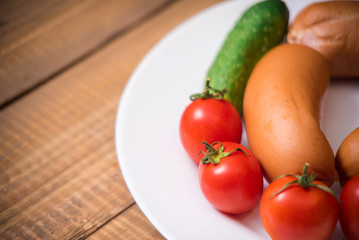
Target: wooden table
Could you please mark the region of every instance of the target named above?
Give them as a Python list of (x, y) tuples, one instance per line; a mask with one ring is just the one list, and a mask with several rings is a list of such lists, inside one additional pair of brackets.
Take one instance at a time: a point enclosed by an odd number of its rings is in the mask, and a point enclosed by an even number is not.
[(130, 194), (122, 177), (115, 150), (114, 135), (115, 118), (119, 99), (128, 80), (137, 65), (149, 50), (168, 32), (190, 17), (221, 0), (86, 0), (14, 0), (0, 2), (0, 239), (163, 239), (161, 235), (145, 217)]

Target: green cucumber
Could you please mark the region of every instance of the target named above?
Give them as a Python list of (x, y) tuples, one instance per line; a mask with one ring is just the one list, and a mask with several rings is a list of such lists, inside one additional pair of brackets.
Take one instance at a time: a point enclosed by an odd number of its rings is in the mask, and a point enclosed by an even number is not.
[(243, 98), (246, 85), (249, 77), (255, 65), (263, 55), (276, 45), (280, 44), (287, 31), (289, 16), (289, 12), (285, 3), (279, 0), (267, 0), (255, 4), (245, 11), (228, 35), (209, 70), (208, 69), (207, 77), (210, 81), (212, 88), (219, 89), (227, 89), (226, 97), (236, 108), (241, 115), (242, 112)]

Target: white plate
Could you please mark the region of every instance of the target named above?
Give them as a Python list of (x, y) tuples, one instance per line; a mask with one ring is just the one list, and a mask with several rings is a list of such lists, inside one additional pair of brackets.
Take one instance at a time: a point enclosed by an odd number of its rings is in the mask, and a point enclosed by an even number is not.
[[(236, 216), (227, 215), (215, 210), (202, 195), (197, 178), (197, 169), (182, 148), (179, 136), (179, 122), (182, 112), (189, 103), (189, 95), (201, 91), (206, 73), (228, 32), (242, 12), (257, 1), (243, 0), (223, 2), (203, 11), (185, 22), (173, 30), (152, 49), (138, 66), (128, 83), (120, 101), (116, 123), (116, 148), (121, 169), (127, 185), (136, 202), (145, 215), (166, 239), (270, 239), (261, 223), (258, 206), (248, 213)], [(323, 128), (335, 152), (343, 138), (353, 129), (359, 125), (359, 83), (334, 84), (330, 86), (324, 108)], [(290, 12), (290, 21), (306, 5), (312, 1), (286, 1)], [(343, 236), (338, 226), (331, 239), (342, 239)], [(245, 134), (242, 143), (248, 146)]]

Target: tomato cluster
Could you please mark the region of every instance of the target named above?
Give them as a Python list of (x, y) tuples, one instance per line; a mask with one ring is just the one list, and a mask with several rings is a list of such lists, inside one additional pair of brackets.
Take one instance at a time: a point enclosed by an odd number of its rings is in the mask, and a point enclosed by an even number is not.
[(225, 90), (220, 91), (210, 87), (208, 79), (204, 92), (200, 94), (196, 94), (191, 96), (192, 103), (185, 109), (180, 122), (180, 137), (185, 150), (198, 167), (199, 178), (201, 189), (204, 195), (213, 206), (219, 210), (228, 213), (242, 213), (251, 209), (259, 202), (263, 189), (263, 177), (261, 168), (259, 162), (250, 151), (240, 144), (242, 136), (242, 123), (241, 118), (238, 112), (231, 102), (223, 98)]
[(307, 175), (308, 165), (304, 166), (302, 175), (294, 175), (290, 174), (279, 177), (270, 183), (263, 193), (263, 175), (260, 163), (249, 149), (240, 144), (242, 135), (242, 125), (241, 118), (234, 106), (227, 100), (223, 98), (225, 92), (212, 89), (207, 81), (206, 87), (203, 93), (191, 96), (192, 103), (185, 109), (180, 122), (180, 132), (181, 140), (185, 150), (198, 167), (198, 173), (201, 190), (206, 198), (217, 210), (232, 214), (239, 214), (250, 210), (260, 203), (260, 216), (265, 229), (272, 239), (327, 239), (332, 233), (339, 219), (343, 232), (348, 239), (359, 239), (359, 175), (351, 179), (343, 188), (339, 201), (330, 188), (320, 181), (315, 180), (315, 174)]

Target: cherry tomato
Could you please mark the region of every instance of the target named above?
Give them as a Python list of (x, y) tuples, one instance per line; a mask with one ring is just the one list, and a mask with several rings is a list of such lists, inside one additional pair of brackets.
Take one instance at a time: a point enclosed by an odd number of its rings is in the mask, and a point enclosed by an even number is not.
[(306, 181), (311, 183), (310, 186), (303, 187), (298, 181), (298, 177), (292, 176), (285, 176), (277, 179), (268, 185), (263, 194), (260, 205), (260, 214), (263, 225), (265, 229), (272, 239), (285, 240), (291, 239), (292, 240), (299, 239), (314, 240), (327, 239), (332, 233), (336, 226), (338, 220), (339, 208), (338, 200), (330, 193), (312, 185), (321, 186), (330, 190), (324, 183), (317, 181), (313, 181), (314, 177), (309, 178), (305, 175)]
[(341, 227), (344, 234), (348, 239), (359, 239), (359, 175), (356, 175), (349, 180), (344, 186), (341, 193), (340, 198), (340, 213), (339, 218)]
[[(200, 162), (198, 171), (201, 190), (208, 201), (217, 209), (224, 212), (234, 214), (242, 213), (250, 210), (259, 202), (263, 189), (263, 175), (259, 162), (249, 150), (240, 144), (232, 142), (227, 142), (219, 143), (217, 142), (210, 146), (214, 148), (212, 150), (208, 150), (208, 145), (206, 147), (208, 152), (205, 158)], [(209, 160), (209, 155), (214, 161)]]
[(204, 141), (211, 143), (215, 141), (231, 141), (240, 143), (242, 135), (242, 125), (241, 118), (238, 112), (232, 104), (228, 100), (224, 99), (219, 100), (212, 98), (200, 99), (195, 100), (189, 105), (188, 105), (183, 114), (180, 123), (180, 135), (182, 143), (186, 151), (193, 161), (198, 165), (203, 155), (199, 154), (201, 150), (205, 150), (204, 145), (200, 142)]

